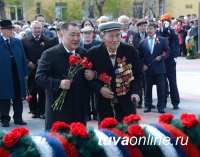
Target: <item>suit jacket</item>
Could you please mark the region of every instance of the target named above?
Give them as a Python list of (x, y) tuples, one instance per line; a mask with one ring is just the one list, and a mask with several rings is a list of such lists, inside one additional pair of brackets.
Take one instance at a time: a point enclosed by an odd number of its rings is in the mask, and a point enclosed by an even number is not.
[[(100, 45), (95, 47), (94, 47), (89, 50), (89, 58), (90, 60), (93, 64), (93, 70), (95, 70), (99, 76), (103, 73), (107, 73), (107, 74), (112, 77), (111, 84), (111, 88), (117, 98), (118, 102), (123, 106), (127, 106), (127, 108), (132, 105), (131, 96), (133, 94), (140, 94), (140, 93), (142, 86), (142, 75), (141, 70), (139, 66), (139, 63), (137, 54), (135, 48), (126, 44), (122, 43), (120, 43), (120, 45), (117, 50), (116, 57), (116, 59), (126, 57), (126, 64), (130, 64), (133, 66), (132, 69), (134, 79), (130, 84), (129, 90), (127, 94), (123, 96), (116, 96), (116, 78), (115, 69), (118, 69), (117, 60), (114, 67), (113, 66), (105, 44), (104, 43)], [(103, 97), (100, 93), (100, 89), (104, 86), (104, 83), (98, 79), (97, 79), (90, 81), (90, 86), (97, 94), (98, 102), (97, 102), (99, 107), (102, 104), (106, 104), (110, 105), (111, 101), (110, 99), (107, 99)]]
[[(11, 99), (15, 98), (14, 92), (13, 81), (11, 60), (9, 48), (1, 35), (0, 38), (0, 99)], [(18, 76), (20, 82), (21, 92), (21, 96), (24, 97), (25, 97), (26, 92), (25, 87), (25, 83), (24, 76), (27, 76), (28, 74), (27, 64), (23, 46), (20, 40), (15, 38), (10, 38), (10, 48), (13, 54), (15, 61), (16, 61)]]
[(57, 35), (56, 37), (50, 39), (50, 47), (51, 47), (55, 46), (59, 44), (59, 40)]
[(34, 62), (32, 63), (36, 65), (36, 68), (32, 70), (30, 68), (29, 70), (29, 74), (27, 84), (29, 90), (31, 94), (33, 93), (37, 93), (39, 89), (39, 88), (35, 82), (35, 74), (37, 67), (37, 63), (41, 56), (44, 51), (50, 47), (50, 42), (49, 38), (41, 34), (39, 41), (36, 41), (33, 35), (32, 34), (22, 39), (22, 41), (25, 51), (26, 56), (28, 60), (28, 62)]
[[(166, 71), (164, 61), (170, 55), (170, 51), (169, 46), (168, 46), (166, 41), (165, 38), (157, 36), (156, 37), (154, 47), (152, 54), (151, 53), (149, 47), (148, 38), (147, 38), (139, 43), (138, 47), (139, 55), (140, 56), (142, 65), (145, 65), (149, 67), (149, 69), (144, 73), (149, 74), (153, 74), (151, 73), (158, 74), (162, 74), (166, 73)], [(164, 50), (166, 52), (166, 56), (165, 57), (163, 56), (161, 60), (162, 61), (158, 61), (160, 62), (152, 61), (158, 56), (163, 55)]]
[[(53, 47), (47, 50), (43, 53), (39, 62), (36, 74), (36, 81), (38, 85), (46, 89), (46, 129), (50, 129), (52, 125), (55, 121), (63, 121), (69, 123), (80, 121), (81, 122), (86, 123), (86, 103), (88, 100), (89, 95), (88, 92), (88, 87), (87, 82), (84, 76), (84, 69), (80, 70), (75, 76), (69, 90), (67, 92), (63, 106), (61, 111), (53, 111), (52, 107), (51, 107), (60, 94), (62, 90), (59, 88), (61, 80), (66, 78), (68, 74), (69, 64), (69, 53), (67, 53), (62, 44)], [(76, 49), (76, 53), (83, 57), (87, 55), (87, 52), (81, 48)]]

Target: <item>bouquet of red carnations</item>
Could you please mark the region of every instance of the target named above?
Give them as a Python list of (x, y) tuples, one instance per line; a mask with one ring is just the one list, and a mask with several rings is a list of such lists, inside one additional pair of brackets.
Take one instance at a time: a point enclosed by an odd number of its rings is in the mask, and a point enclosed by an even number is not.
[[(73, 80), (73, 79), (77, 72), (78, 73), (81, 69), (85, 68), (83, 69), (92, 69), (92, 63), (88, 61), (88, 58), (87, 57), (81, 58), (77, 57), (79, 56), (71, 55), (69, 58), (69, 63), (70, 67), (68, 71), (68, 76), (66, 76), (67, 79), (72, 80)], [(65, 98), (67, 91), (68, 90), (62, 90), (60, 95), (53, 104), (52, 107), (54, 111), (57, 110), (61, 111), (63, 103), (64, 103)]]

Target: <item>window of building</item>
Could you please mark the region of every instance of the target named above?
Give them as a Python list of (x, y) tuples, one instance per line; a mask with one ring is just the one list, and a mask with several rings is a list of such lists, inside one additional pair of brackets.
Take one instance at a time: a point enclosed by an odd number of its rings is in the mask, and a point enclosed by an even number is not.
[(63, 14), (64, 12), (67, 8), (67, 3), (63, 2), (56, 2), (55, 5), (55, 12), (56, 18), (62, 19), (63, 18)]
[(10, 19), (13, 20), (22, 20), (23, 18), (22, 8), (21, 5), (11, 5), (9, 6), (10, 12)]
[(38, 2), (36, 4), (36, 14), (41, 14), (41, 4), (42, 3)]

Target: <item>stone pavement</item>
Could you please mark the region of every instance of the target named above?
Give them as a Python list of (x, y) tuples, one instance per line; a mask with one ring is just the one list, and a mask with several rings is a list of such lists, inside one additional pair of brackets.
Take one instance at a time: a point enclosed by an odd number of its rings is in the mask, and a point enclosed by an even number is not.
[[(190, 60), (186, 60), (185, 58), (179, 57), (177, 63), (177, 80), (181, 101), (179, 110), (174, 110), (172, 109), (172, 105), (170, 103), (170, 99), (168, 99), (168, 102), (166, 110), (167, 113), (172, 113), (176, 116), (179, 116), (180, 114), (185, 112), (190, 113), (200, 114), (200, 59)], [(33, 119), (31, 118), (31, 114), (28, 114), (28, 106), (25, 102), (24, 106), (23, 119), (29, 124), (25, 126), (30, 130), (32, 134), (38, 133), (44, 131), (44, 120), (40, 119)], [(148, 113), (143, 113), (143, 109), (139, 109), (137, 110), (138, 114), (142, 117), (142, 123), (157, 122), (158, 118), (160, 114), (157, 113), (157, 110), (153, 110), (152, 112)], [(15, 127), (16, 127), (20, 126), (14, 124), (12, 119), (10, 123), (10, 127), (8, 128), (2, 128), (7, 131), (8, 131)], [(153, 100), (155, 105), (157, 103), (156, 94), (156, 89), (157, 88), (153, 87)], [(95, 121), (92, 121), (88, 122), (88, 126), (98, 127), (97, 126), (97, 122)], [(13, 115), (12, 108), (10, 114), (11, 115)], [(0, 128), (2, 129), (1, 125)]]

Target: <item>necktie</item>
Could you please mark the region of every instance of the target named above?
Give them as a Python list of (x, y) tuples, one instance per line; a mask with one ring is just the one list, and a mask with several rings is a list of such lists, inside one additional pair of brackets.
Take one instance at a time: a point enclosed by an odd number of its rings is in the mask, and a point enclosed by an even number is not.
[(35, 40), (38, 41), (39, 41), (40, 37), (39, 39), (39, 36), (35, 36)]
[(115, 61), (116, 55), (114, 54), (110, 54), (110, 57), (113, 67), (115, 66)]
[(110, 54), (110, 58), (113, 59), (115, 59), (116, 55), (114, 54)]
[(154, 44), (153, 46), (154, 37), (150, 37), (149, 40), (150, 40), (149, 44), (150, 52), (152, 53), (153, 52), (153, 48)]
[(9, 48), (10, 46), (10, 44), (9, 39), (6, 39), (6, 43)]

